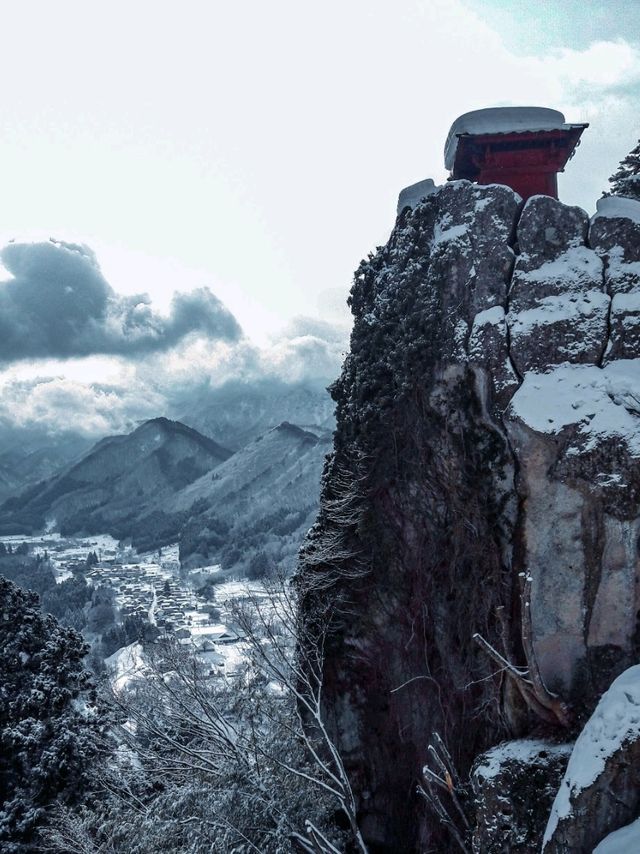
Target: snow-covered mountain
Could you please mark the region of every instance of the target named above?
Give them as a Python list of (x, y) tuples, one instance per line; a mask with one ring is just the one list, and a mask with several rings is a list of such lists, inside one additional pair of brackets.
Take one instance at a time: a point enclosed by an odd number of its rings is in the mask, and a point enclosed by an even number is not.
[(325, 455), (330, 450), (330, 433), (319, 435), (284, 421), (246, 446), (217, 468), (181, 490), (166, 505), (167, 511), (186, 514), (188, 520), (181, 533), (180, 546), (181, 559), (191, 564), (214, 563), (221, 562), (224, 567), (246, 568), (259, 557), (267, 564), (293, 565), (304, 532), (311, 524), (317, 510), (320, 478)]
[(145, 529), (150, 537), (162, 543), (176, 538), (176, 520), (166, 518), (161, 511), (154, 511), (153, 524), (149, 516), (153, 508), (161, 507), (166, 498), (229, 458), (232, 453), (209, 438), (178, 422), (158, 418), (143, 423), (130, 434), (108, 437), (100, 441), (78, 462), (61, 470), (58, 474), (29, 488), (18, 496), (8, 499), (0, 508), (0, 529), (8, 533), (31, 533), (48, 525), (67, 533), (108, 533), (121, 538), (135, 536), (141, 519), (145, 518)]
[(33, 533), (48, 527), (69, 534), (110, 534), (119, 539), (130, 539), (135, 547), (145, 551), (179, 540), (181, 556), (191, 566), (221, 562), (225, 568), (241, 570), (260, 559), (266, 568), (277, 562), (291, 567), (303, 536), (317, 511), (320, 475), (330, 441), (330, 432), (311, 432), (285, 421), (234, 453), (180, 422), (160, 418), (145, 422), (132, 433), (101, 439), (79, 462), (64, 466), (57, 474), (28, 488), (0, 505), (0, 533)]
[(0, 502), (12, 495), (16, 495), (28, 486), (48, 478), (66, 465), (78, 460), (91, 446), (91, 440), (72, 431), (51, 436), (45, 431), (24, 427), (18, 428), (0, 424)]

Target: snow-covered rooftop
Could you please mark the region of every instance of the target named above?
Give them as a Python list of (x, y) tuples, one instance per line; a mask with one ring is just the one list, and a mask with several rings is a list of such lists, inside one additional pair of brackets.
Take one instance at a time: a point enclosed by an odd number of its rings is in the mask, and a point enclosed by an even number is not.
[(584, 125), (566, 124), (564, 115), (560, 112), (549, 108), (535, 107), (494, 107), (468, 112), (455, 120), (448, 134), (444, 150), (446, 168), (452, 170), (454, 165), (459, 135), (477, 135), (497, 133), (518, 133), (555, 130), (566, 130)]

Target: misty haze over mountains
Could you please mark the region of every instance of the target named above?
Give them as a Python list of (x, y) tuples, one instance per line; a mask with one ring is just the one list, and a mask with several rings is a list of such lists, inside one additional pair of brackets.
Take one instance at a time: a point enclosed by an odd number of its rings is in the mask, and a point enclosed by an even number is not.
[(325, 454), (329, 451), (333, 419), (331, 398), (321, 385), (270, 382), (263, 387), (231, 383), (196, 401), (180, 422), (160, 417), (146, 421), (128, 434), (105, 437), (87, 448), (87, 438), (69, 433), (52, 437), (33, 435), (31, 451), (19, 453), (17, 445), (3, 455), (0, 534), (32, 534), (54, 529), (65, 535), (109, 534), (130, 543), (140, 551), (160, 548), (178, 540), (181, 558), (191, 566), (221, 563), (227, 569), (245, 569), (257, 552), (271, 565), (285, 561), (291, 568), (303, 534), (312, 523), (317, 507), (320, 476)]

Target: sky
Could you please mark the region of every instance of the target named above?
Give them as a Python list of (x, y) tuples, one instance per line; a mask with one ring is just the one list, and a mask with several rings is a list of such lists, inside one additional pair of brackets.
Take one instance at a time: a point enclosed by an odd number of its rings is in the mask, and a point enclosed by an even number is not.
[[(151, 369), (182, 377), (191, 359), (192, 370), (227, 376), (233, 365), (258, 365), (300, 377), (320, 364), (335, 371), (343, 350), (331, 328), (346, 329), (345, 299), (357, 262), (389, 236), (401, 187), (427, 177), (445, 181), (442, 149), (450, 124), (462, 112), (487, 106), (518, 104), (547, 106), (562, 110), (570, 122), (590, 122), (581, 146), (560, 180), (560, 198), (592, 212), (609, 176), (640, 135), (640, 25), (636, 1), (518, 0), (285, 0), (112, 2), (104, 4), (59, 0), (54, 4), (26, 0), (3, 8), (2, 129), (0, 136), (0, 241), (4, 283), (0, 285), (0, 389), (26, 383), (22, 398), (7, 397), (15, 406), (33, 392), (33, 378), (63, 377), (66, 383), (120, 382)], [(54, 251), (21, 244), (52, 239)], [(66, 292), (68, 267), (78, 278)]]

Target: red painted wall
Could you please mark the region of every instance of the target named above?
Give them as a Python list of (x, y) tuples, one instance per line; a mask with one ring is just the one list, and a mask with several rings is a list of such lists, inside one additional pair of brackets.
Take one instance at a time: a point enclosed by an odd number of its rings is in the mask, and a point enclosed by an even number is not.
[(558, 199), (557, 172), (535, 172), (513, 169), (493, 167), (481, 170), (477, 180), (478, 184), (489, 184), (494, 183), (507, 185), (517, 192), (524, 200), (534, 195), (547, 195)]
[(497, 183), (509, 186), (526, 199), (533, 195), (541, 194), (558, 198), (557, 173), (563, 169), (574, 150), (584, 126), (575, 126), (568, 130), (535, 131), (522, 133), (463, 135), (459, 138), (452, 178), (464, 178), (483, 184)]

